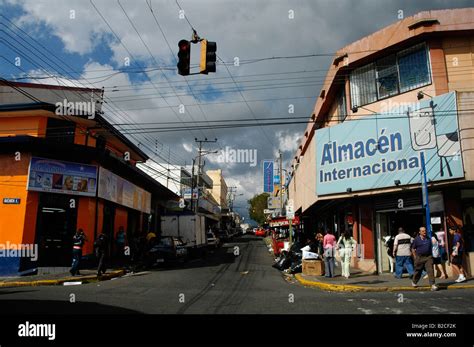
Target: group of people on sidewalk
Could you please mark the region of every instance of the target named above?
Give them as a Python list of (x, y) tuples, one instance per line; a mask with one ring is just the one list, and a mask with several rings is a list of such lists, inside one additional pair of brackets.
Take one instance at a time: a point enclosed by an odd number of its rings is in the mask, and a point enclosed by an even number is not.
[[(425, 227), (420, 227), (416, 235), (412, 238), (401, 226), (388, 249), (389, 255), (395, 259), (395, 278), (402, 278), (403, 270), (407, 271), (413, 286), (417, 288), (420, 278), (428, 278), (432, 290), (438, 290), (435, 280), (434, 270), (436, 269), (436, 277), (447, 279), (446, 263), (449, 255), (454, 271), (459, 275), (455, 281), (458, 283), (466, 281), (466, 274), (462, 265), (463, 261), (464, 243), (461, 231), (456, 226), (449, 227), (449, 232), (453, 238), (453, 249), (448, 253), (443, 230), (434, 234), (429, 238)], [(303, 250), (303, 259), (320, 258), (324, 260), (325, 266), (325, 277), (335, 277), (334, 269), (336, 262), (336, 254), (338, 251), (341, 262), (341, 273), (347, 280), (350, 276), (350, 265), (354, 248), (357, 243), (354, 239), (350, 230), (344, 230), (338, 240), (331, 230), (327, 230), (324, 236), (322, 232), (318, 232), (313, 240)]]
[[(113, 263), (120, 267), (137, 264), (143, 261), (146, 256), (147, 251), (157, 242), (156, 234), (152, 232), (145, 234), (138, 231), (135, 233), (129, 242), (125, 231), (123, 227), (119, 227), (117, 234), (115, 235), (113, 252), (114, 256)], [(97, 277), (106, 274), (107, 264), (112, 262), (109, 258), (109, 249), (110, 245), (109, 238), (105, 232), (99, 234), (94, 242), (94, 252), (97, 262)], [(88, 240), (82, 228), (78, 229), (74, 235), (72, 240), (73, 244), (72, 255), (72, 265), (70, 271), (72, 276), (80, 275), (79, 269), (83, 253), (83, 246)]]
[(350, 273), (350, 264), (354, 247), (357, 243), (352, 236), (352, 232), (349, 230), (343, 231), (337, 242), (335, 236), (331, 230), (327, 230), (324, 236), (320, 231), (315, 236), (314, 241), (310, 242), (308, 250), (302, 249), (308, 253), (303, 255), (303, 259), (316, 258), (323, 258), (325, 265), (325, 277), (334, 277), (335, 275), (336, 252), (338, 252), (341, 259), (342, 276), (349, 279)]
[[(412, 237), (406, 233), (404, 229), (400, 227), (393, 241), (393, 247), (389, 242), (388, 247), (389, 256), (393, 256), (395, 260), (395, 277), (400, 279), (405, 269), (408, 273), (409, 277), (412, 278), (412, 285), (416, 287), (421, 277), (428, 278), (432, 290), (437, 290), (438, 288), (435, 283), (435, 275), (434, 270), (436, 267), (436, 276), (447, 280), (446, 262), (448, 259), (448, 253), (446, 247), (444, 231), (435, 233), (429, 238), (425, 227), (420, 227), (416, 236)], [(453, 226), (448, 229), (453, 238), (453, 247), (451, 253), (451, 262), (456, 273), (458, 273), (458, 277), (455, 282), (462, 282), (466, 281), (466, 275), (462, 265), (463, 253), (464, 249), (463, 240), (460, 230)]]

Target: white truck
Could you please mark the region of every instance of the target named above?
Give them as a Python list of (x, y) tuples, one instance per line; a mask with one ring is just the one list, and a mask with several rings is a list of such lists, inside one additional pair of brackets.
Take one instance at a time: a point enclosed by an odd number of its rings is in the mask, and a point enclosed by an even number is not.
[(205, 217), (201, 215), (192, 215), (194, 214), (187, 215), (177, 214), (175, 215), (167, 215), (161, 217), (161, 228), (163, 236), (176, 236), (181, 238), (186, 244), (185, 246), (189, 249), (194, 249), (205, 248), (207, 244), (205, 225)]

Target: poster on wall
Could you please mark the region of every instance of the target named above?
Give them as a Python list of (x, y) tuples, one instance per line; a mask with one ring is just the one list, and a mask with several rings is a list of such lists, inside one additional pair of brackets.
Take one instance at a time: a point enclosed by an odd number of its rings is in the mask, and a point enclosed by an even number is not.
[(383, 113), (368, 115), (356, 120), (348, 120), (335, 126), (320, 129), (316, 131), (316, 194), (320, 195), (360, 191), (394, 186), (417, 184), (421, 183), (421, 155), (424, 159), (428, 182), (462, 178), (464, 174), (458, 125), (456, 94), (452, 92), (429, 99), (424, 99), (416, 103), (401, 103)]
[(129, 208), (135, 209), (148, 214), (151, 212), (151, 193), (150, 193), (104, 168), (100, 166), (99, 171), (99, 176), (98, 195), (99, 197)]
[(95, 196), (97, 184), (97, 166), (36, 157), (32, 157), (30, 161), (28, 181), (27, 186), (27, 190), (32, 191), (46, 192), (86, 196)]

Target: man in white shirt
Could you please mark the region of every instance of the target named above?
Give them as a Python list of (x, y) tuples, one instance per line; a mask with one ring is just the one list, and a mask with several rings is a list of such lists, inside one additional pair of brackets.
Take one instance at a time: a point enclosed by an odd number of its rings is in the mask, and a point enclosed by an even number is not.
[(396, 263), (395, 278), (402, 278), (403, 269), (406, 268), (410, 278), (413, 276), (414, 270), (413, 264), (411, 256), (411, 245), (414, 239), (406, 233), (401, 226), (398, 230), (398, 234), (395, 238), (394, 243), (394, 248), (393, 255), (396, 259)]

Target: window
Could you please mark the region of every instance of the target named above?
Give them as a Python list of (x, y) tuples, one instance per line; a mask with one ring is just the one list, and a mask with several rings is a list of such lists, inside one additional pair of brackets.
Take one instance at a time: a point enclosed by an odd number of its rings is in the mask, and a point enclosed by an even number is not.
[(342, 87), (342, 88), (338, 95), (337, 100), (337, 112), (339, 119), (340, 122), (343, 122), (345, 119), (347, 115), (346, 106), (346, 101), (344, 87)]
[(385, 58), (381, 59), (377, 61), (377, 94), (379, 99), (395, 95), (399, 93), (398, 81), (398, 77), (397, 62), (396, 55), (392, 55)]
[(73, 144), (75, 136), (75, 123), (63, 120), (52, 118), (48, 118), (47, 122), (46, 133), (46, 139), (56, 142)]
[(421, 87), (431, 83), (430, 71), (427, 46), (423, 43), (378, 60), (378, 61), (353, 70), (350, 76), (351, 102), (351, 106), (362, 106), (376, 101), (382, 99)]
[(375, 81), (375, 65), (372, 63), (355, 70), (351, 73), (350, 78), (351, 96), (352, 106), (359, 106), (371, 103), (377, 100), (377, 95)]
[(422, 44), (410, 48), (402, 52), (398, 53), (398, 63), (400, 79), (400, 91), (403, 92), (418, 88), (430, 83), (430, 75), (427, 52), (426, 46)]
[(173, 243), (172, 239), (168, 237), (164, 237), (160, 240), (159, 245), (159, 246), (164, 247), (172, 247)]

